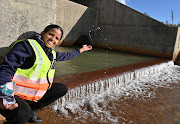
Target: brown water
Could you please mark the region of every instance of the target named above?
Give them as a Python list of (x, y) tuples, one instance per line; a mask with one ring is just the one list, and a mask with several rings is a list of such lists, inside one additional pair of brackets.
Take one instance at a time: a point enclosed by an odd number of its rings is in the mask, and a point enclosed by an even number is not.
[(108, 79), (104, 81), (95, 82), (86, 86), (78, 87), (74, 89), (71, 89), (67, 95), (55, 103), (52, 107), (58, 113), (59, 117), (59, 121), (68, 124), (75, 124), (79, 123), (86, 124), (179, 124), (180, 122), (180, 67), (172, 65), (172, 62), (169, 62), (169, 64), (159, 65), (153, 67), (149, 67), (141, 70), (137, 70), (137, 72), (130, 73), (119, 76), (112, 79)]

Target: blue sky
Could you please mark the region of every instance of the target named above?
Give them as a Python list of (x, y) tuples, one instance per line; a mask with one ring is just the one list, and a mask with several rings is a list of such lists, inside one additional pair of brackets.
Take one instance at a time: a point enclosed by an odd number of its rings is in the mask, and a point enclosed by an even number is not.
[(173, 24), (180, 24), (180, 0), (116, 0), (138, 11), (142, 13), (146, 13), (151, 17), (161, 22), (167, 23), (166, 22), (167, 20), (169, 24), (172, 24), (171, 11), (172, 9), (173, 11)]

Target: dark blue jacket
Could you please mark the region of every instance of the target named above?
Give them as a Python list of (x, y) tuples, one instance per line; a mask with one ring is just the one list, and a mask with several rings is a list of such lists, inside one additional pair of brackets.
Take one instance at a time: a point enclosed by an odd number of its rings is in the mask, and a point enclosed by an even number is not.
[[(6, 54), (5, 61), (0, 66), (0, 85), (4, 84), (7, 82), (11, 82), (11, 80), (17, 69), (18, 68), (26, 69), (30, 68), (34, 64), (35, 58), (35, 54), (33, 50), (28, 41), (24, 40), (14, 45), (14, 46), (7, 55)], [(77, 56), (80, 55), (80, 50), (78, 49), (73, 51), (65, 53), (61, 52), (56, 52), (56, 61), (63, 61), (72, 59)], [(40, 44), (50, 60), (52, 61), (53, 57), (52, 52), (51, 54), (52, 49), (51, 48), (47, 48), (44, 43), (42, 39), (41, 35), (37, 34), (34, 38)]]

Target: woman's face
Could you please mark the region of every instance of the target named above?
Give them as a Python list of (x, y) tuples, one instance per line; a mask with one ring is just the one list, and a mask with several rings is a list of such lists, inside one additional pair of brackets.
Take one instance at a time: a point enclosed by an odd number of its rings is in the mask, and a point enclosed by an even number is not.
[(60, 29), (54, 28), (52, 29), (51, 29), (47, 32), (46, 33), (42, 32), (41, 34), (43, 38), (44, 44), (45, 42), (46, 47), (51, 48), (57, 46), (59, 44), (61, 36), (62, 36), (62, 31), (61, 33)]

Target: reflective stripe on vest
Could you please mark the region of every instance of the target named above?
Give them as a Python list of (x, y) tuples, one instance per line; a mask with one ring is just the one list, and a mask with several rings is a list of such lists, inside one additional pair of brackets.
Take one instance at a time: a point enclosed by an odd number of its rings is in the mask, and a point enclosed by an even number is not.
[[(55, 63), (56, 55), (56, 54), (54, 50), (52, 50), (53, 57), (53, 61), (51, 64), (51, 62), (42, 48), (37, 41), (29, 39), (28, 40), (33, 49), (35, 53), (36, 59), (33, 66), (29, 69), (24, 69), (18, 68), (12, 80), (12, 81), (16, 83), (16, 85), (14, 88), (15, 93), (14, 94), (26, 100), (35, 101), (36, 101), (42, 98), (42, 97), (46, 92), (50, 84), (50, 87), (52, 83), (55, 71), (55, 69), (51, 66)], [(47, 73), (48, 75), (49, 82), (48, 83), (47, 77)], [(19, 42), (18, 40), (17, 42)]]

